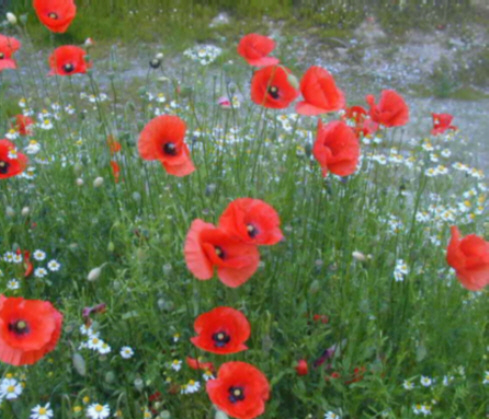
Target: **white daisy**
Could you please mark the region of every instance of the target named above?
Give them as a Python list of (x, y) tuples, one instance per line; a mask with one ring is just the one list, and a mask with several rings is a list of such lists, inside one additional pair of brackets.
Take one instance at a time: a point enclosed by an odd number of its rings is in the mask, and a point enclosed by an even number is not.
[(2, 380), (0, 384), (0, 399), (4, 399), (11, 400), (16, 399), (22, 394), (23, 388), (21, 384), (16, 380), (12, 378), (7, 378)]
[(341, 419), (341, 417), (337, 414), (331, 411), (329, 411), (325, 413), (324, 419)]
[(32, 410), (31, 412), (30, 419), (48, 419), (52, 417), (53, 417), (53, 411), (50, 407), (50, 403), (48, 403), (43, 407), (40, 405), (35, 406)]
[(215, 377), (210, 370), (206, 370), (203, 374), (202, 376), (205, 381), (207, 382), (209, 380), (215, 379)]
[(88, 340), (87, 345), (88, 348), (94, 350), (99, 351), (103, 344), (104, 344), (103, 340), (96, 336), (93, 336)]
[(105, 342), (103, 342), (98, 349), (99, 353), (103, 355), (107, 354), (111, 352), (111, 347)]
[(13, 262), (14, 253), (9, 251), (4, 254), (3, 258), (5, 262)]
[(403, 388), (409, 391), (410, 390), (414, 389), (415, 385), (409, 380), (404, 380), (403, 384)]
[(54, 272), (59, 270), (61, 266), (61, 265), (58, 261), (54, 260), (52, 260), (48, 262), (47, 266), (50, 271)]
[(34, 259), (38, 261), (43, 261), (46, 257), (46, 253), (44, 251), (40, 250), (35, 250), (33, 254)]
[(182, 361), (180, 360), (176, 360), (175, 358), (171, 364), (171, 368), (176, 371), (179, 371), (181, 369)]
[(13, 262), (19, 264), (17, 263), (21, 263), (23, 259), (21, 254), (14, 254), (13, 258)]
[(7, 288), (10, 290), (16, 290), (20, 288), (20, 282), (16, 279), (11, 279), (7, 284)]
[(430, 377), (422, 376), (421, 377), (420, 382), (422, 386), (426, 387), (430, 387), (432, 384), (432, 379)]
[(45, 268), (39, 267), (40, 268), (36, 268), (34, 272), (34, 276), (38, 278), (42, 278), (46, 276), (47, 276), (48, 272)]
[(484, 377), (483, 384), (489, 384), (489, 371), (485, 371), (485, 375)]
[(134, 354), (134, 352), (132, 348), (128, 346), (125, 346), (121, 348), (120, 353), (121, 357), (125, 359), (130, 359)]
[(108, 405), (103, 405), (96, 403), (95, 403), (88, 406), (87, 411), (87, 416), (91, 419), (103, 419), (108, 418), (110, 414), (110, 410)]

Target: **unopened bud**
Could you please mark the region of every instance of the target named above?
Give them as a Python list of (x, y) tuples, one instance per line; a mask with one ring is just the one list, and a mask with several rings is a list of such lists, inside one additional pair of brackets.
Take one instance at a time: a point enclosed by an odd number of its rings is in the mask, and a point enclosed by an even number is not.
[(104, 181), (103, 177), (97, 177), (93, 182), (93, 187), (96, 188), (101, 187), (104, 182)]
[(93, 281), (97, 280), (100, 276), (102, 272), (102, 267), (98, 267), (91, 270), (88, 275), (87, 278), (88, 281)]
[(144, 383), (142, 379), (140, 378), (136, 378), (134, 381), (134, 388), (135, 386), (136, 390), (141, 391), (144, 389)]
[(293, 88), (298, 89), (299, 89), (299, 83), (297, 78), (291, 73), (290, 73), (287, 75), (287, 79), (289, 83)]
[(89, 47), (93, 46), (93, 42), (92, 38), (89, 37), (88, 39), (87, 37), (84, 43), (84, 47), (87, 48), (91, 48)]
[(11, 12), (7, 12), (6, 14), (6, 18), (8, 22), (12, 25), (16, 25), (17, 24), (17, 20), (16, 16), (12, 13)]
[(352, 254), (352, 255), (355, 260), (363, 262), (367, 260), (366, 256), (362, 253), (359, 251), (354, 251)]
[(163, 59), (164, 55), (164, 54), (160, 52), (161, 53), (157, 53), (155, 56), (155, 58), (159, 60)]
[(9, 206), (7, 206), (6, 209), (6, 215), (9, 217), (13, 217), (15, 214), (15, 212), (13, 208)]
[(228, 416), (222, 411), (218, 410), (215, 415), (214, 419), (228, 419)]
[(170, 419), (171, 417), (171, 415), (169, 411), (167, 410), (165, 410), (160, 413), (160, 415), (161, 419)]
[(77, 178), (76, 181), (77, 186), (81, 186), (79, 187), (83, 186), (84, 182), (82, 178)]
[(23, 208), (22, 208), (21, 212), (22, 216), (26, 216), (29, 215), (30, 211), (30, 208), (29, 207), (25, 207)]

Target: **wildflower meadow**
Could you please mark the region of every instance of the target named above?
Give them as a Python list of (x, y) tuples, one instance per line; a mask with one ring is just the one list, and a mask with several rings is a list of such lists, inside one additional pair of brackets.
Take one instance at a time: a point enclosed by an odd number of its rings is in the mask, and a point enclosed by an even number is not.
[[(0, 38), (0, 417), (21, 419), (82, 418), (224, 419), (283, 418), (289, 419), (432, 418), (482, 419), (489, 417), (489, 225), (486, 221), (488, 186), (483, 168), (474, 161), (472, 144), (456, 116), (434, 108), (424, 116), (433, 124), (420, 135), (411, 135), (420, 115), (394, 85), (362, 91), (363, 100), (353, 100), (325, 64), (305, 66), (287, 56), (285, 46), (268, 33), (244, 32), (226, 44), (198, 43), (178, 52), (179, 61), (171, 60), (157, 48), (141, 67), (146, 75), (136, 87), (120, 76), (117, 50), (101, 50), (96, 39), (65, 44), (64, 34), (87, 8), (77, 7), (78, 0), (32, 0), (29, 26), (23, 16), (7, 13)], [(30, 29), (49, 37), (49, 45), (39, 49)]]

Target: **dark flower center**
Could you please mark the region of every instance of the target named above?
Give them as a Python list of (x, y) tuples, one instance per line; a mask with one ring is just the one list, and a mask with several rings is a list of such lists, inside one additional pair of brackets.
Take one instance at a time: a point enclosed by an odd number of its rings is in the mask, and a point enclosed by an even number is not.
[(214, 340), (214, 345), (219, 348), (221, 348), (225, 346), (229, 343), (231, 339), (230, 335), (223, 331), (218, 331), (220, 332), (217, 332), (212, 335), (212, 339)]
[(15, 322), (8, 325), (8, 329), (9, 331), (21, 336), (26, 334), (29, 332), (29, 328), (27, 323), (23, 320), (20, 320)]
[(224, 259), (225, 257), (225, 253), (221, 247), (217, 246), (215, 246), (215, 252), (217, 256), (221, 259)]
[(242, 387), (236, 386), (234, 386), (229, 388), (229, 399), (233, 404), (239, 401), (241, 401), (245, 399), (244, 390)]
[(4, 53), (0, 52), (0, 59), (3, 59), (5, 57)]
[(48, 14), (48, 17), (52, 19), (57, 20), (58, 18), (58, 14), (54, 12), (52, 12)]
[(177, 148), (175, 144), (171, 142), (167, 142), (163, 147), (163, 149), (164, 153), (169, 155), (174, 156), (177, 154)]
[(257, 236), (259, 232), (257, 228), (251, 224), (247, 224), (247, 228), (248, 234), (250, 238), (253, 238)]
[(9, 169), (10, 163), (9, 163), (5, 161), (0, 160), (0, 174), (7, 174)]
[(63, 65), (63, 70), (67, 73), (72, 73), (70, 72), (74, 71), (74, 65), (71, 63), (67, 63)]
[(279, 97), (279, 89), (275, 86), (270, 86), (267, 91), (273, 99), (278, 99)]

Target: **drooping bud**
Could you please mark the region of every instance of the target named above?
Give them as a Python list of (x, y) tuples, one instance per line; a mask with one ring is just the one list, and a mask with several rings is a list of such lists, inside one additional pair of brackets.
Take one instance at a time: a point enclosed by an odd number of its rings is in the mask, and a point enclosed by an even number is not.
[(93, 281), (97, 280), (100, 276), (102, 272), (102, 267), (96, 267), (90, 271), (87, 277), (88, 282), (89, 281)]
[(22, 216), (26, 216), (29, 215), (30, 211), (30, 208), (29, 207), (25, 207), (23, 208), (22, 208), (21, 212)]
[(103, 177), (100, 177), (100, 176), (96, 178), (95, 179), (93, 182), (93, 187), (96, 188), (101, 187), (104, 182), (104, 181)]
[(367, 258), (362, 252), (358, 251), (354, 251), (352, 254), (353, 258), (358, 261), (363, 262), (367, 260)]
[(16, 25), (17, 23), (17, 18), (13, 13), (9, 12), (6, 13), (6, 18), (8, 22), (12, 25)]

